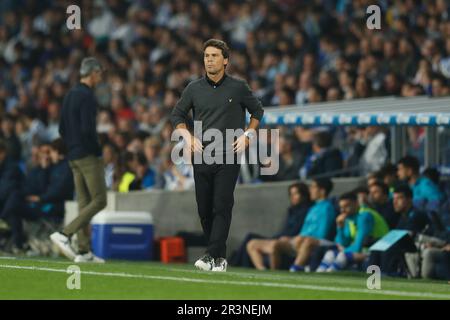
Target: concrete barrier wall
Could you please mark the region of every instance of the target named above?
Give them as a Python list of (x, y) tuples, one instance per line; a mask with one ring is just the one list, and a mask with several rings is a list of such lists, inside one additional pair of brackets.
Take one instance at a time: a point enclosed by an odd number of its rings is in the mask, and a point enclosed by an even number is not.
[[(268, 236), (278, 232), (284, 221), (289, 204), (288, 187), (293, 181), (286, 182), (268, 183), (252, 185), (237, 185), (235, 193), (235, 202), (232, 222), (228, 244), (228, 253), (232, 252), (241, 242), (245, 235), (250, 232)], [(151, 212), (154, 218), (155, 232), (156, 236), (168, 236), (173, 235), (180, 231), (201, 231), (195, 199), (195, 194), (193, 190), (185, 191), (172, 191), (154, 190), (152, 191), (136, 191), (128, 193), (119, 193), (109, 192), (108, 197), (108, 210), (124, 211), (128, 210), (145, 211)], [(334, 184), (332, 195), (338, 195), (350, 190), (363, 183), (364, 179), (358, 178), (339, 178), (333, 180)]]

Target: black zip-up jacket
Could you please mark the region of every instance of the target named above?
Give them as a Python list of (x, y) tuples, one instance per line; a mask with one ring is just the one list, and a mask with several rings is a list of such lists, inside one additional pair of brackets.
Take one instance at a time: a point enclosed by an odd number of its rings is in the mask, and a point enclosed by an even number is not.
[(83, 83), (79, 83), (70, 90), (64, 98), (59, 128), (60, 134), (64, 141), (67, 148), (69, 160), (76, 160), (90, 155), (101, 156), (102, 152), (98, 139), (96, 127), (97, 103), (92, 89)]
[(202, 121), (202, 129), (203, 133), (207, 130), (212, 128), (220, 130), (225, 135), (227, 129), (245, 129), (245, 110), (248, 110), (252, 118), (261, 120), (264, 112), (261, 102), (252, 94), (251, 90), (246, 81), (235, 78), (231, 76), (225, 75), (217, 84), (206, 76), (197, 80), (190, 82), (183, 92), (181, 97), (174, 108), (171, 115), (171, 121), (174, 127), (181, 123), (188, 123), (189, 120), (188, 115), (190, 110), (193, 109), (193, 121)]

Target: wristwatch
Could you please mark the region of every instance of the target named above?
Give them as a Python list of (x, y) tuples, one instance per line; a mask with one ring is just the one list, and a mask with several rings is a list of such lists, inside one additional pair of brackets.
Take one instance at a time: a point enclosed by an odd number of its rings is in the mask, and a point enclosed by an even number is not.
[(249, 140), (252, 140), (256, 136), (254, 131), (245, 131), (244, 134)]

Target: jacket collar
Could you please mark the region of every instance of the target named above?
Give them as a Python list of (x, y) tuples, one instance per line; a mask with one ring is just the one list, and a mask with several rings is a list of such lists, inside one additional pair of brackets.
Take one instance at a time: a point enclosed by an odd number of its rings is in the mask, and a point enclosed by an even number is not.
[(217, 82), (215, 82), (212, 80), (206, 75), (205, 74), (205, 78), (208, 84), (214, 87), (218, 87), (219, 86), (224, 82), (227, 77), (226, 73), (224, 73), (223, 77)]

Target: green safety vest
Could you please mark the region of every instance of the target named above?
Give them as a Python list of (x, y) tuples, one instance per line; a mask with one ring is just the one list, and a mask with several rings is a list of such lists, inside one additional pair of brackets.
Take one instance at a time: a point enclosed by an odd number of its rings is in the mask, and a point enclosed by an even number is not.
[(131, 184), (134, 180), (136, 176), (132, 173), (128, 172), (126, 172), (122, 177), (121, 181), (119, 185), (119, 192), (124, 193), (129, 192), (129, 188)]
[[(369, 212), (372, 216), (374, 220), (374, 226), (370, 236), (374, 238), (374, 239), (378, 239), (382, 237), (389, 232), (389, 227), (386, 222), (384, 218), (376, 211), (368, 207), (360, 207), (358, 214), (360, 214), (363, 212)], [(352, 220), (350, 220), (349, 223), (350, 235), (353, 241), (354, 237), (355, 238), (357, 230), (356, 223)]]

